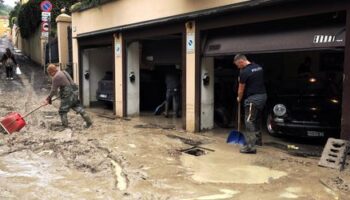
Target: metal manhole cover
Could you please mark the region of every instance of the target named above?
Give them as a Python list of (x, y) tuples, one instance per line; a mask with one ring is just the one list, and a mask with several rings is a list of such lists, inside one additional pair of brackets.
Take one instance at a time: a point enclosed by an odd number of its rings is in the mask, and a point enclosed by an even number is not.
[(196, 146), (186, 149), (180, 151), (183, 153), (184, 153), (195, 156), (200, 156), (208, 154), (210, 152), (214, 152), (214, 150), (201, 147)]

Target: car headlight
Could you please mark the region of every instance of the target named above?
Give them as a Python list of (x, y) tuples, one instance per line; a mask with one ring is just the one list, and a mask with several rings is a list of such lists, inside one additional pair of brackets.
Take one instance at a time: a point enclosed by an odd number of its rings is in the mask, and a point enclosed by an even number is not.
[(281, 117), (285, 115), (287, 111), (286, 106), (282, 104), (278, 104), (274, 106), (273, 111), (276, 116)]

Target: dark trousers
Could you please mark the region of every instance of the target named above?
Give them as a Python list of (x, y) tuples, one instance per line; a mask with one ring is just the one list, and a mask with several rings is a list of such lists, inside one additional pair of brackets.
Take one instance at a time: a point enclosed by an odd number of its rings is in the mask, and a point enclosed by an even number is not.
[(249, 148), (254, 148), (257, 137), (261, 137), (260, 126), (261, 126), (262, 112), (267, 98), (265, 94), (261, 95), (256, 95), (246, 99), (244, 103), (245, 119), (245, 123), (246, 131), (244, 135), (246, 139), (246, 143), (251, 147)]
[(166, 95), (166, 99), (165, 114), (168, 115), (169, 113), (169, 106), (172, 101), (173, 109), (174, 113), (175, 111), (176, 116), (179, 116), (179, 90), (177, 89), (167, 89)]
[(13, 76), (13, 67), (6, 67), (6, 77), (8, 78), (12, 78)]

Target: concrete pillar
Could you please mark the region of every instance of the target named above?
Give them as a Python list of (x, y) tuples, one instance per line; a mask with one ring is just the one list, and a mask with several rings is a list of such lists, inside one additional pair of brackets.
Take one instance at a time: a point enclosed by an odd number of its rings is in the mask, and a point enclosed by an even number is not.
[(48, 42), (46, 38), (40, 37), (40, 58), (41, 56), (40, 60), (40, 64), (45, 67), (46, 67), (45, 64), (45, 47), (47, 43)]
[(67, 28), (70, 26), (71, 26), (71, 16), (70, 16), (66, 14), (61, 14), (56, 18), (57, 28), (58, 46), (59, 58), (59, 62), (63, 68), (64, 69), (65, 69), (67, 64), (69, 61), (68, 36)]
[(195, 132), (199, 131), (199, 109), (198, 100), (200, 92), (200, 88), (198, 86), (198, 79), (200, 75), (199, 70), (197, 56), (196, 54), (198, 50), (198, 43), (197, 45), (198, 38), (198, 34), (196, 31), (196, 25), (194, 21), (186, 22), (186, 130), (190, 132)]
[(140, 53), (140, 47), (139, 42), (132, 42), (127, 48), (127, 81), (126, 79), (127, 85), (127, 114), (128, 116), (133, 115), (137, 115), (139, 114), (140, 102)]
[(126, 115), (126, 96), (125, 92), (126, 88), (125, 82), (126, 84), (125, 77), (125, 64), (124, 66), (125, 58), (125, 50), (124, 44), (123, 37), (121, 33), (116, 33), (118, 34), (114, 34), (114, 40), (115, 66), (114, 80), (115, 82), (115, 102), (114, 107), (116, 116), (121, 117), (125, 117)]
[(80, 66), (79, 59), (79, 55), (78, 42), (76, 38), (73, 38), (72, 45), (73, 62), (73, 78), (75, 83), (79, 85), (80, 76), (79, 71), (79, 64)]
[[(83, 106), (90, 107), (90, 81), (84, 78), (81, 80), (82, 86), (82, 102)], [(81, 53), (81, 63), (82, 67), (81, 72), (83, 73), (90, 70), (90, 62), (89, 57), (90, 59), (89, 51), (85, 50), (79, 53)]]
[[(201, 130), (205, 130), (212, 129), (214, 126), (214, 58), (210, 57), (206, 58), (202, 58), (202, 62), (201, 63), (202, 67), (201, 72), (201, 117)], [(209, 82), (205, 83), (204, 84), (203, 78), (206, 78), (204, 77), (208, 77)]]
[[(350, 31), (346, 32), (344, 59), (345, 57), (344, 64), (344, 70), (343, 85), (342, 106), (342, 111), (341, 132), (341, 139), (348, 140), (350, 139), (350, 103), (349, 105), (350, 99), (350, 56), (349, 58), (350, 52)], [(350, 30), (350, 6), (348, 6), (347, 13), (346, 22), (346, 26), (347, 30)]]

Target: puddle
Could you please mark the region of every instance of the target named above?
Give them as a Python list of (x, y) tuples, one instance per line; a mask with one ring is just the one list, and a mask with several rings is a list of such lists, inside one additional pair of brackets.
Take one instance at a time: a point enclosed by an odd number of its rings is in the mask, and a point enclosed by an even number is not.
[[(184, 167), (188, 168), (189, 171), (192, 172), (192, 178), (196, 181), (202, 183), (227, 183), (250, 184), (259, 184), (268, 183), (273, 180), (278, 179), (287, 175), (286, 172), (274, 170), (266, 167), (257, 166), (253, 165), (249, 162), (242, 161), (247, 157), (241, 157), (237, 156), (227, 153), (217, 151), (204, 156), (192, 156), (184, 154), (180, 158)], [(241, 162), (237, 162), (238, 159)]]
[(279, 195), (279, 197), (284, 198), (291, 199), (295, 199), (299, 198), (299, 195), (298, 194), (302, 192), (302, 189), (299, 187), (288, 187), (288, 189), (287, 187), (283, 193)]
[(183, 199), (184, 200), (217, 200), (226, 199), (230, 199), (235, 195), (241, 192), (232, 190), (224, 189), (220, 189), (220, 192), (223, 194), (217, 194), (204, 196), (196, 197), (197, 198)]
[(113, 184), (113, 178), (94, 176), (88, 173), (79, 172), (68, 168), (62, 163), (58, 162), (54, 159), (33, 153), (29, 151), (20, 151), (1, 157), (0, 164), (0, 183), (1, 187), (0, 192), (0, 199), (12, 199), (13, 196), (16, 199), (95, 199), (113, 199), (112, 197), (116, 195)]
[(15, 157), (3, 157), (3, 158), (0, 164), (0, 178), (15, 179), (20, 182), (26, 183), (27, 181), (34, 182), (39, 186), (46, 187), (51, 181), (63, 178), (62, 176), (51, 174), (49, 168), (51, 164), (49, 161), (42, 158), (34, 154), (26, 154), (27, 158)]

